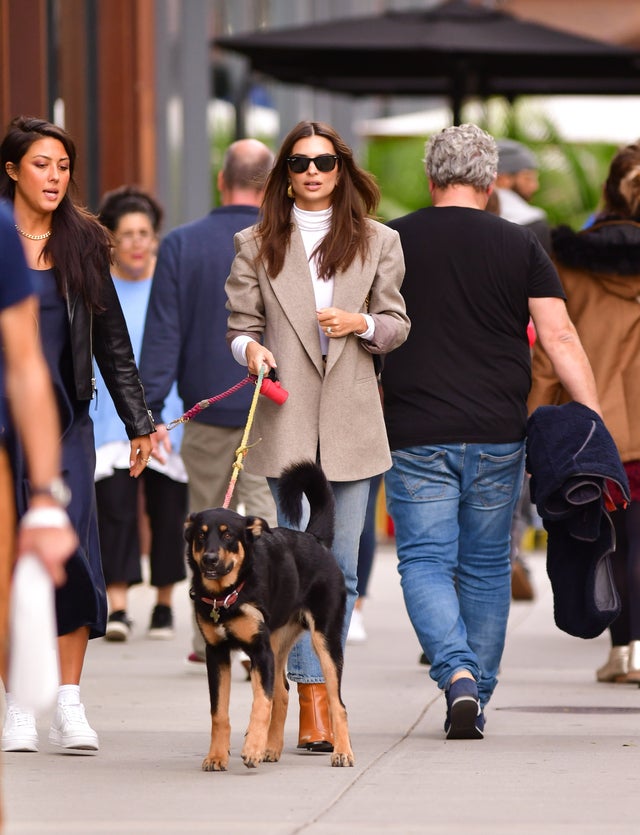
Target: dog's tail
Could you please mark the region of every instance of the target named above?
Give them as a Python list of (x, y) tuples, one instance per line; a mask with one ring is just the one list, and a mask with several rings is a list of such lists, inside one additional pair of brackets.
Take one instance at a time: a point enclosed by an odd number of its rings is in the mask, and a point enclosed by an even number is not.
[(321, 468), (312, 461), (303, 461), (289, 466), (283, 471), (278, 482), (278, 496), (282, 512), (293, 525), (299, 525), (302, 515), (302, 493), (306, 494), (310, 507), (310, 516), (306, 530), (329, 548), (333, 544), (335, 521), (335, 499), (325, 475)]

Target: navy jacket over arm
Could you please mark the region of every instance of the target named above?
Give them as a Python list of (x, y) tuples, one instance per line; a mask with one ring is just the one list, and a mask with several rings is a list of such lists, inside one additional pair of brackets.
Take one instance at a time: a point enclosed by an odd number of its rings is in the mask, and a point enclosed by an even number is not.
[(534, 411), (527, 423), (527, 468), (531, 476), (531, 497), (548, 533), (547, 568), (554, 596), (554, 616), (557, 627), (576, 637), (591, 638), (600, 634), (619, 615), (620, 603), (611, 573), (610, 555), (615, 549), (615, 533), (608, 510), (614, 509), (607, 488), (607, 481), (616, 482), (628, 503), (629, 487), (625, 471), (613, 439), (598, 414), (582, 404), (572, 402), (559, 406), (543, 406)]

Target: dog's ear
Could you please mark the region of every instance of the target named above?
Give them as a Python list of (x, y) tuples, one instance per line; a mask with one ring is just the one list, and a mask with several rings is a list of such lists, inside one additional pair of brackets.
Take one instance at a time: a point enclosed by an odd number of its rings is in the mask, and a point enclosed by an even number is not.
[(270, 528), (266, 520), (260, 517), (254, 516), (247, 516), (245, 519), (245, 532), (248, 541), (254, 541), (260, 537), (264, 533), (270, 532)]
[(184, 532), (183, 530), (184, 539), (189, 543), (192, 541), (193, 523), (197, 514), (193, 512), (186, 517), (184, 524)]

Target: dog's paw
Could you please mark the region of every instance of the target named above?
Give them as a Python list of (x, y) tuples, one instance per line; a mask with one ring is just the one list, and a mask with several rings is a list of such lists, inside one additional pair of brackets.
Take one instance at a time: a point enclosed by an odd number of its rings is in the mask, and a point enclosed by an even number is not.
[(279, 762), (281, 755), (281, 749), (279, 750), (271, 748), (267, 748), (264, 753), (263, 762)]
[(331, 755), (331, 767), (353, 767), (355, 762), (355, 758), (352, 751), (344, 752), (338, 752), (334, 751)]
[(263, 760), (263, 754), (251, 754), (246, 752), (242, 752), (241, 756), (244, 763), (247, 768), (256, 768)]
[(210, 756), (206, 756), (202, 763), (202, 770), (206, 772), (223, 772), (227, 771), (228, 760), (224, 760), (220, 758), (215, 758)]

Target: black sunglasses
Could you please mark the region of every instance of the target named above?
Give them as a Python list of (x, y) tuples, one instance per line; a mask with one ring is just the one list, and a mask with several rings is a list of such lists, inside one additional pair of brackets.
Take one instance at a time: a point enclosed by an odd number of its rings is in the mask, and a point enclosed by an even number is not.
[(289, 167), (292, 172), (297, 174), (305, 172), (312, 161), (319, 172), (327, 173), (334, 170), (339, 159), (338, 155), (327, 154), (323, 154), (312, 158), (305, 156), (292, 156), (287, 158), (287, 162)]

